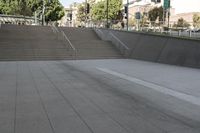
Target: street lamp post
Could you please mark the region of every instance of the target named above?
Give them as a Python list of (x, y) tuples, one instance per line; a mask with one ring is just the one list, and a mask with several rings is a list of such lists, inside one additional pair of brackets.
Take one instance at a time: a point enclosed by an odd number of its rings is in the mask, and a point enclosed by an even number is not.
[(127, 0), (127, 17), (126, 15), (127, 19), (127, 32), (129, 29), (129, 0)]
[(43, 0), (43, 4), (42, 15), (42, 24), (44, 27), (45, 21), (45, 0)]
[(87, 27), (87, 0), (85, 0), (85, 27)]
[(107, 20), (106, 24), (106, 28), (109, 28), (109, 19), (108, 21), (109, 17), (109, 9), (108, 8), (109, 4), (109, 0), (107, 0), (107, 9), (106, 14), (107, 12), (106, 16), (106, 20)]

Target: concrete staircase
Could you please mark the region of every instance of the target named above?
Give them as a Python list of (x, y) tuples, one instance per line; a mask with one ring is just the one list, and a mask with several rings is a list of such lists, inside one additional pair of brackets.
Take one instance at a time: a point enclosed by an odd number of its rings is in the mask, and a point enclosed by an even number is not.
[(69, 39), (75, 47), (77, 50), (77, 59), (107, 59), (118, 58), (122, 58), (122, 56), (118, 50), (110, 43), (112, 42), (103, 41), (97, 36), (93, 29), (89, 28), (72, 28), (66, 27), (68, 28), (60, 28), (60, 30), (63, 30)]
[[(70, 51), (69, 47), (69, 43), (63, 41), (62, 37), (57, 38), (56, 34), (53, 33), (51, 27), (45, 26), (28, 26), (6, 25), (2, 25), (0, 32), (0, 60), (10, 61), (39, 60), (57, 60), (74, 59), (73, 51)], [(77, 59), (93, 59), (116, 58), (121, 58), (121, 56), (117, 50), (108, 42), (101, 41), (92, 29), (68, 28), (62, 28), (73, 44), (77, 50)]]
[(34, 26), (26, 26), (6, 25), (2, 25), (2, 27), (0, 30), (0, 60), (53, 60), (70, 59), (72, 58), (68, 51), (67, 52), (66, 46), (62, 41), (58, 41), (55, 35), (51, 29), (50, 27)]

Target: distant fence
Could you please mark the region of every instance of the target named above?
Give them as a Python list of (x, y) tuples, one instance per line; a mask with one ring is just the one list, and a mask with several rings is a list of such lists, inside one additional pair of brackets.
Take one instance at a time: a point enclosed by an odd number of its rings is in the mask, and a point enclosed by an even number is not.
[(25, 25), (31, 25), (35, 23), (35, 18), (34, 17), (22, 16), (8, 15), (0, 14), (0, 23), (3, 24), (10, 24)]
[[(124, 27), (122, 27), (121, 22), (115, 22), (109, 21), (108, 26), (109, 24), (109, 29), (120, 30), (126, 31), (128, 28), (128, 31), (136, 31), (149, 33), (153, 33), (165, 35), (170, 36), (184, 37), (191, 38), (196, 38), (200, 39), (200, 29), (196, 28), (193, 27), (193, 22), (187, 22), (188, 26), (186, 27), (183, 26), (181, 27), (178, 26), (177, 21), (169, 21), (169, 26), (167, 21), (164, 22), (160, 21), (145, 22), (145, 23), (138, 21), (133, 24), (129, 23), (129, 25), (127, 29), (126, 22), (125, 20), (124, 23)], [(106, 28), (107, 23), (104, 19), (104, 21), (89, 21), (87, 22), (86, 27), (104, 28)]]

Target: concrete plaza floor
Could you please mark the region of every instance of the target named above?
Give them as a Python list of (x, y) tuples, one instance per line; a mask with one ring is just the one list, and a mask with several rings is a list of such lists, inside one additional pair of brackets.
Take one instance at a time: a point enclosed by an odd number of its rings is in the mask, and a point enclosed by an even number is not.
[(112, 60), (93, 60), (59, 61), (41, 61), (7, 62), (0, 62), (0, 133), (200, 133), (200, 69), (195, 69), (140, 61), (124, 59), (114, 59)]

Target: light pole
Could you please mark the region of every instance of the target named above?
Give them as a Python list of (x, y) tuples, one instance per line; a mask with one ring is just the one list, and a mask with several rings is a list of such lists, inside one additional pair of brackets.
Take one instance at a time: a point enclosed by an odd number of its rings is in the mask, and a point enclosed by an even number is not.
[(43, 4), (42, 15), (42, 24), (44, 27), (45, 21), (45, 0), (43, 0)]
[(107, 0), (107, 7), (106, 14), (107, 12), (106, 16), (106, 20), (107, 20), (106, 24), (106, 28), (109, 28), (109, 19), (108, 21), (109, 17), (109, 12), (108, 8), (109, 4), (109, 0)]
[(127, 0), (127, 17), (126, 15), (127, 19), (127, 32), (129, 29), (129, 0)]
[(87, 27), (87, 0), (85, 0), (85, 27)]

